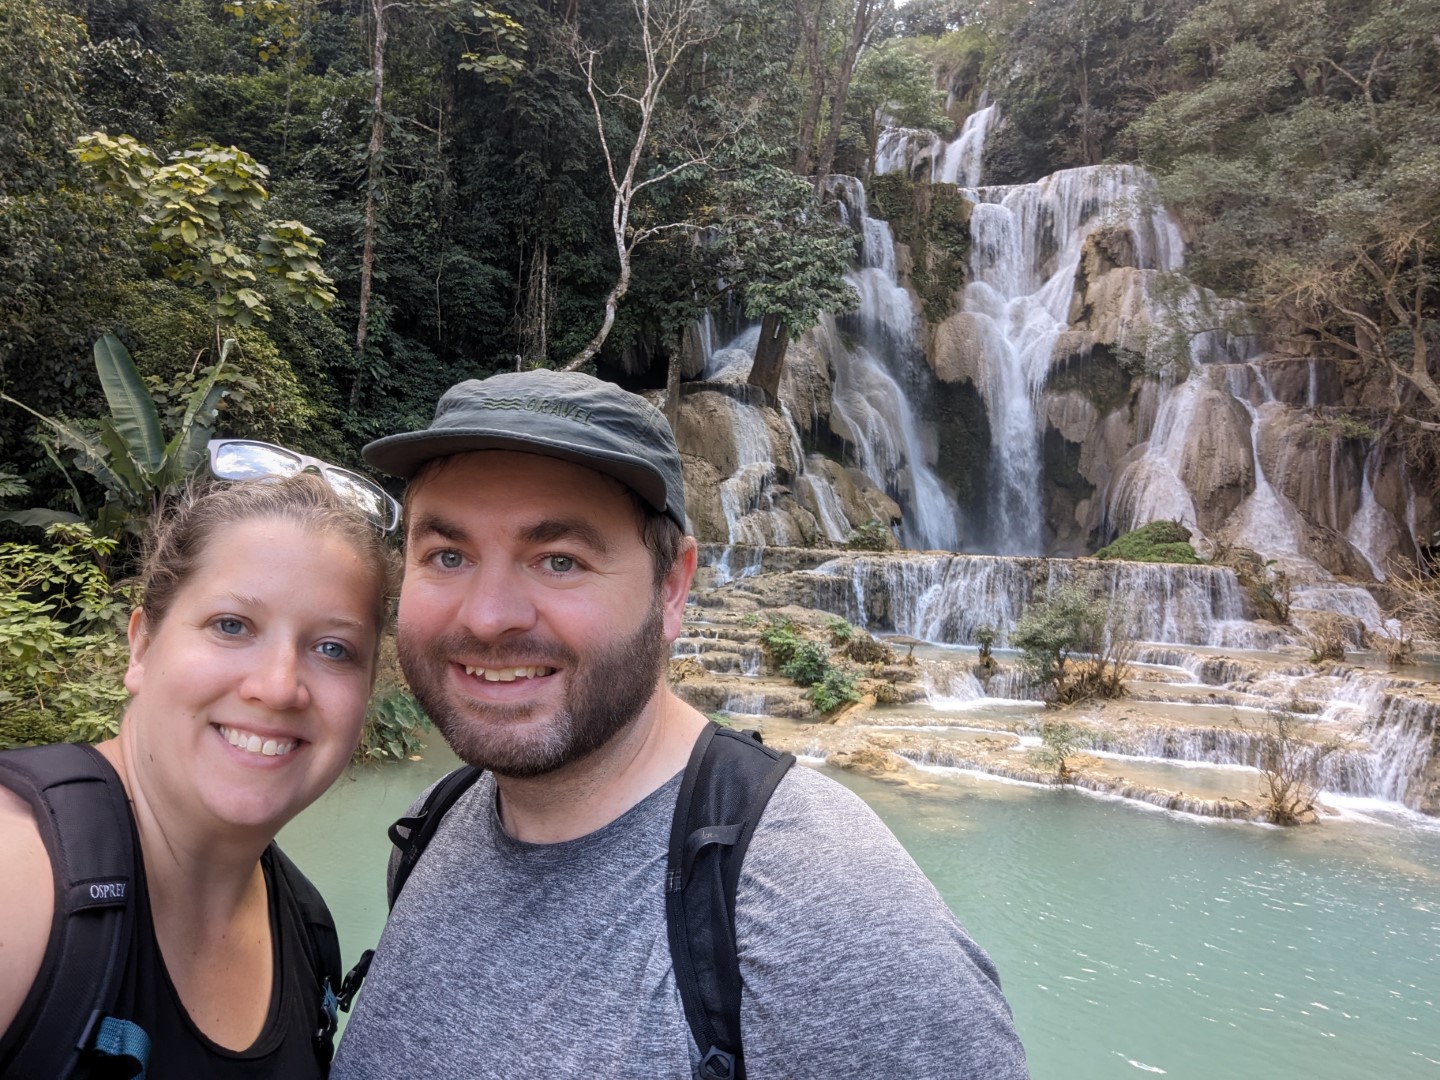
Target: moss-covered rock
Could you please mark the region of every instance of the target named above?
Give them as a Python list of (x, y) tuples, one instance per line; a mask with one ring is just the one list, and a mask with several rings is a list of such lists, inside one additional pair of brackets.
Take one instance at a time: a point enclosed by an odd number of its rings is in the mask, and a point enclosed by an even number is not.
[(1188, 528), (1176, 521), (1154, 521), (1120, 537), (1097, 552), (1096, 557), (1102, 559), (1118, 559), (1132, 561), (1187, 564), (1198, 564), (1202, 561), (1189, 542), (1192, 534)]
[(952, 313), (955, 293), (964, 287), (970, 240), (969, 222), (973, 205), (955, 185), (912, 181), (902, 174), (894, 173), (874, 177), (867, 191), (870, 213), (888, 221), (897, 241), (908, 246), (912, 256), (909, 283), (920, 299), (924, 319), (931, 323), (940, 323)]

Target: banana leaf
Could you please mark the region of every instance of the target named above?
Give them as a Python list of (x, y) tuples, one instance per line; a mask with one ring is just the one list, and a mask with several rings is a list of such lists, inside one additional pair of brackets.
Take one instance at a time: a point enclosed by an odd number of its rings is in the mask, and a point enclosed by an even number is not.
[(128, 454), (140, 471), (153, 476), (164, 467), (165, 448), (158, 413), (151, 395), (123, 344), (111, 334), (104, 334), (96, 341), (93, 349), (96, 369), (110, 409), (114, 428), (128, 448)]

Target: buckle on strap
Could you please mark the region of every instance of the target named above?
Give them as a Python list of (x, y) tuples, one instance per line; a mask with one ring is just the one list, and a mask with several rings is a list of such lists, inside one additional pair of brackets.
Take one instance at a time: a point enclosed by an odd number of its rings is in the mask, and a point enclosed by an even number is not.
[(695, 1073), (696, 1080), (733, 1080), (735, 1073), (735, 1056), (716, 1047), (711, 1047), (696, 1066)]
[(367, 949), (362, 954), (356, 965), (344, 976), (339, 993), (336, 997), (336, 1005), (340, 1011), (349, 1012), (354, 999), (366, 977), (374, 955), (374, 949)]

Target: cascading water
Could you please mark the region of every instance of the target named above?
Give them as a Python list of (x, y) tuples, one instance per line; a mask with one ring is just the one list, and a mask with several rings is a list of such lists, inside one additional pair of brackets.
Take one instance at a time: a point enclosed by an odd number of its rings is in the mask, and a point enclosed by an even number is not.
[(874, 170), (876, 176), (900, 171), (911, 177), (924, 168), (928, 180), (971, 187), (979, 183), (984, 145), (990, 129), (998, 117), (998, 107), (988, 104), (969, 115), (955, 137), (947, 142), (928, 130), (892, 126), (884, 129), (878, 139)]
[(979, 185), (984, 145), (990, 129), (998, 114), (998, 106), (990, 105), (971, 114), (965, 121), (959, 133), (945, 148), (935, 169), (933, 179), (938, 182), (950, 183), (969, 188)]
[(1075, 277), (1086, 236), (1102, 225), (1123, 225), (1131, 235), (1138, 267), (1172, 271), (1180, 266), (1183, 246), (1176, 226), (1163, 211), (1154, 209), (1154, 182), (1141, 170), (1126, 166), (1101, 166), (1061, 171), (1032, 184), (973, 188), (966, 192), (976, 201), (971, 220), (971, 275), (964, 294), (963, 311), (971, 315), (981, 339), (981, 394), (990, 421), (993, 472), (988, 511), (990, 549), (1003, 554), (1041, 554), (1045, 547), (1041, 480), (1043, 469), (1040, 401), (1060, 335), (1067, 330)]
[(956, 507), (927, 461), (932, 452), (895, 370), (922, 361), (916, 339), (917, 318), (912, 297), (897, 281), (893, 238), (888, 224), (868, 216), (865, 189), (855, 178), (836, 176), (829, 179), (831, 189), (839, 193), (844, 214), (858, 225), (862, 241), (861, 267), (845, 276), (860, 297), (860, 306), (852, 318), (860, 340), (851, 348), (838, 341), (830, 351), (834, 367), (832, 410), (853, 441), (861, 470), (902, 505), (902, 539), (909, 548), (952, 551), (958, 544), (959, 531)]

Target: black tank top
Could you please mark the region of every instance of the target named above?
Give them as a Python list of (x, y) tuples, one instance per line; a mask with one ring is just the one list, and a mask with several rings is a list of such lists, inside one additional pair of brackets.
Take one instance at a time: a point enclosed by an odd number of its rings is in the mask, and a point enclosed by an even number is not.
[(316, 1080), (327, 1073), (317, 1056), (313, 1040), (323, 979), (309, 958), (302, 915), (283, 873), (276, 872), (273, 844), (262, 853), (261, 862), (268, 893), (273, 954), (272, 992), (266, 1020), (258, 1039), (247, 1049), (236, 1051), (215, 1044), (192, 1022), (167, 972), (154, 931), (142, 858), (137, 861), (136, 909), (128, 960), (113, 1015), (136, 1022), (150, 1036), (152, 1047), (146, 1080)]

